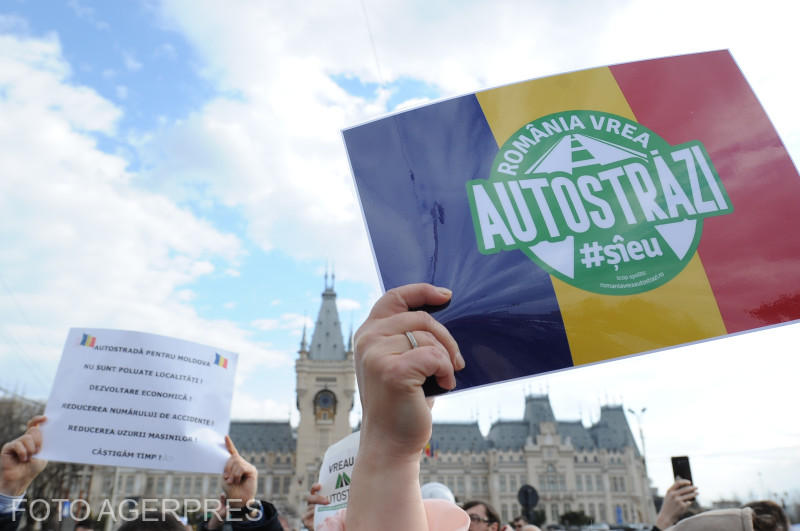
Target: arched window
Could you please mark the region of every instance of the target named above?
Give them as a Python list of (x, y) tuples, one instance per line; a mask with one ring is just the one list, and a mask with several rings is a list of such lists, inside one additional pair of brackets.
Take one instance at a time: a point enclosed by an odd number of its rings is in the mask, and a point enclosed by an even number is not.
[(336, 413), (337, 400), (335, 394), (331, 391), (327, 389), (323, 389), (317, 393), (314, 399), (314, 409), (315, 419), (318, 421), (333, 421)]

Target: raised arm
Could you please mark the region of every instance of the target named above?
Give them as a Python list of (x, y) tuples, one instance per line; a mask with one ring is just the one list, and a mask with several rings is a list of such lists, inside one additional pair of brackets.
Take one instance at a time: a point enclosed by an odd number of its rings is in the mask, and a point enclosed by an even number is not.
[[(425, 398), (422, 386), (428, 376), (434, 375), (441, 388), (452, 389), (456, 384), (454, 371), (464, 368), (464, 361), (453, 338), (445, 328), (426, 312), (408, 310), (426, 305), (442, 305), (450, 299), (451, 291), (426, 284), (413, 284), (389, 290), (374, 306), (368, 318), (355, 335), (355, 366), (363, 412), (360, 445), (354, 468), (346, 517), (346, 526), (349, 531), (372, 530), (426, 530), (427, 522), (419, 486), (419, 462), (421, 452), (431, 435), (432, 423), (430, 408), (432, 401)], [(412, 332), (417, 348), (405, 332)]]
[(233, 531), (281, 531), (282, 527), (279, 521), (277, 511), (273, 505), (268, 502), (260, 502), (255, 499), (257, 488), (258, 473), (256, 468), (241, 456), (229, 436), (225, 436), (225, 443), (230, 456), (224, 468), (222, 480), (223, 494), (220, 498), (221, 508), (215, 512), (211, 519), (207, 524), (207, 529), (211, 531), (222, 528), (225, 520), (229, 520)]
[(697, 488), (690, 481), (683, 479), (677, 479), (669, 488), (665, 495), (663, 503), (656, 520), (656, 528), (663, 530), (675, 524), (682, 515), (684, 515), (697, 495)]

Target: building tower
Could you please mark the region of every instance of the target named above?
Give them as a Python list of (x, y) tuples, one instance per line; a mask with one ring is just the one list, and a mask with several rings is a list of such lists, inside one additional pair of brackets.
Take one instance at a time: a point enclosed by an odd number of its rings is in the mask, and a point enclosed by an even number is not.
[(310, 343), (306, 343), (306, 334), (304, 329), (296, 364), (296, 388), (297, 406), (300, 416), (297, 434), (295, 477), (290, 500), (297, 508), (304, 508), (302, 497), (317, 479), (322, 456), (328, 447), (352, 432), (348, 414), (352, 410), (355, 391), (355, 377), (353, 361), (352, 336), (344, 343), (336, 302), (336, 293), (334, 289), (335, 275), (331, 275), (330, 286), (327, 272), (321, 305)]

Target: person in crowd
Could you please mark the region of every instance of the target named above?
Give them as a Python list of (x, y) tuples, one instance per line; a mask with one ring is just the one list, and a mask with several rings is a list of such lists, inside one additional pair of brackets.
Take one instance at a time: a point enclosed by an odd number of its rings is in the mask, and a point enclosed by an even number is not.
[(754, 511), (748, 507), (741, 509), (724, 509), (707, 511), (682, 520), (675, 525), (667, 528), (670, 531), (754, 531), (753, 522)]
[(499, 531), (500, 523), (500, 519), (498, 513), (491, 505), (486, 502), (478, 500), (474, 500), (464, 503), (463, 508), (467, 513), (470, 519), (469, 531)]
[(512, 522), (513, 527), (515, 531), (541, 531), (539, 527), (528, 522), (528, 520), (522, 515), (518, 515)]
[(686, 516), (687, 512), (698, 494), (698, 489), (690, 481), (678, 478), (668, 489), (665, 495), (661, 510), (659, 511), (653, 531), (659, 531), (664, 530), (678, 522), (681, 518)]
[(753, 521), (755, 531), (788, 531), (791, 525), (787, 516), (782, 507), (773, 501), (765, 500), (747, 503), (744, 507), (749, 508), (753, 510)]
[(162, 513), (158, 511), (141, 511), (136, 517), (122, 523), (122, 524), (116, 531), (186, 531), (184, 524), (171, 512)]
[(19, 437), (3, 445), (0, 451), (0, 531), (12, 531), (16, 529), (24, 511), (23, 499), (26, 490), (35, 477), (46, 467), (48, 461), (35, 458), (42, 446), (42, 436), (39, 426), (47, 420), (45, 416), (35, 416), (28, 422), (26, 431)]
[(234, 530), (251, 531), (283, 531), (284, 527), (280, 521), (279, 515), (276, 509), (271, 503), (255, 499), (257, 487), (258, 473), (256, 468), (242, 457), (239, 453), (230, 437), (226, 435), (225, 440), (226, 447), (230, 455), (224, 467), (222, 481), (223, 493), (220, 498), (221, 507), (204, 526), (208, 531), (212, 531), (222, 528), (226, 521), (230, 522)]
[(317, 531), (341, 530), (356, 531), (372, 531), (378, 529), (386, 531), (467, 530), (470, 524), (469, 516), (458, 506), (445, 500), (433, 499), (423, 500), (419, 483), (420, 455), (432, 432), (431, 408), (433, 401), (425, 398), (422, 386), (428, 376), (433, 376), (443, 389), (453, 389), (456, 384), (454, 372), (464, 367), (464, 361), (451, 334), (428, 313), (409, 309), (446, 304), (452, 296), (450, 290), (428, 284), (412, 284), (388, 290), (374, 305), (367, 319), (355, 335), (355, 367), (363, 414), (359, 449), (354, 466), (347, 509), (338, 511), (318, 526)]
[(750, 503), (739, 509), (728, 509), (707, 511), (683, 520), (671, 527), (666, 528), (670, 531), (789, 531), (790, 525), (787, 516), (779, 505), (771, 501), (759, 501)]
[(314, 531), (314, 525), (315, 505), (328, 505), (330, 501), (327, 496), (319, 494), (322, 487), (320, 483), (316, 483), (311, 486), (310, 493), (304, 497), (307, 504), (306, 509), (302, 517), (302, 522), (305, 528), (310, 531)]

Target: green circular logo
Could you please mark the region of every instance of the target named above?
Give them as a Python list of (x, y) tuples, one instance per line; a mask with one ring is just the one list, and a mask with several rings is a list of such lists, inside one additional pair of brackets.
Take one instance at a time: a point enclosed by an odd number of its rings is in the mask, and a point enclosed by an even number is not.
[(624, 117), (599, 111), (577, 110), (552, 114), (533, 120), (518, 130), (501, 146), (493, 162), (489, 179), (476, 179), (466, 183), (479, 251), (486, 254), (518, 249), (551, 274), (573, 286), (595, 293), (622, 295), (640, 293), (663, 285), (681, 272), (697, 250), (704, 218), (733, 212), (730, 200), (703, 145), (696, 140), (673, 147), (648, 128)]

